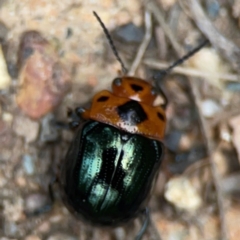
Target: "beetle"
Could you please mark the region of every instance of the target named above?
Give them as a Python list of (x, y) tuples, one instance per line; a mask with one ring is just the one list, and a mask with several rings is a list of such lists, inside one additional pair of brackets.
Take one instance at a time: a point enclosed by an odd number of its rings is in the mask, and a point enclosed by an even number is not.
[[(114, 79), (112, 83), (112, 91), (103, 90), (95, 95), (92, 100), (92, 105), (88, 110), (78, 106), (72, 115), (74, 120), (70, 123), (75, 132), (75, 135), (62, 164), (59, 179), (63, 201), (68, 209), (78, 218), (84, 219), (94, 224), (105, 226), (117, 226), (130, 220), (142, 213), (146, 216), (142, 227), (136, 239), (141, 239), (147, 227), (149, 220), (149, 212), (146, 207), (150, 192), (154, 185), (161, 163), (164, 151), (163, 141), (166, 125), (166, 118), (165, 109), (167, 105), (167, 99), (164, 93), (158, 86), (154, 86), (145, 80), (130, 76), (122, 76)], [(181, 63), (207, 44), (206, 40), (203, 44), (172, 65), (161, 73), (166, 74), (175, 66)], [(98, 15), (94, 12), (95, 16), (101, 25), (119, 62), (123, 65), (107, 30)], [(159, 106), (153, 106), (159, 91), (166, 102)]]

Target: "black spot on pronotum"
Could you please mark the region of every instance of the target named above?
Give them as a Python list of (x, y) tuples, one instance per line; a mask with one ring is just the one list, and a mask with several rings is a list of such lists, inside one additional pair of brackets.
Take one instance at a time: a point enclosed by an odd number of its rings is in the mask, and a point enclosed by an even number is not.
[(158, 112), (157, 111), (157, 115), (160, 120), (165, 121), (165, 118), (162, 113)]
[(117, 110), (118, 114), (123, 121), (127, 124), (134, 126), (148, 119), (147, 115), (139, 102), (132, 100), (131, 100), (122, 105), (117, 107)]
[(132, 89), (136, 92), (139, 92), (143, 90), (143, 87), (136, 84), (132, 84), (130, 85)]
[(104, 102), (108, 100), (110, 98), (106, 96), (103, 96), (99, 98), (98, 97), (97, 102)]

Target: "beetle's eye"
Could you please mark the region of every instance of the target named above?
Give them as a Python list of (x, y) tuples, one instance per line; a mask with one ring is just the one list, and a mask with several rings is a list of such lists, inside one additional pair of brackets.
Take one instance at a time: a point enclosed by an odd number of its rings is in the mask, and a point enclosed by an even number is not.
[(116, 78), (113, 80), (113, 84), (117, 86), (121, 86), (122, 82), (122, 79), (120, 78)]
[(157, 89), (153, 87), (151, 90), (151, 94), (154, 96), (157, 95)]

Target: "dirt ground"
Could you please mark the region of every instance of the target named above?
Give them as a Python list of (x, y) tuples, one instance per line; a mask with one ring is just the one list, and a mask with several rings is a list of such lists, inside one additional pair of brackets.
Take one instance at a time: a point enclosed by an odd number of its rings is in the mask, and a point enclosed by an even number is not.
[[(24, 0), (18, 1), (0, 0), (0, 90), (0, 240), (11, 240), (15, 239), (34, 240), (46, 239), (51, 240), (99, 239), (106, 240), (134, 239), (140, 227), (139, 219), (114, 229), (99, 228), (75, 219), (64, 206), (61, 200), (57, 183), (53, 188), (55, 202), (51, 204), (48, 187), (59, 168), (74, 134), (71, 131), (57, 127), (55, 121), (68, 122), (67, 110), (79, 106), (87, 106), (96, 92), (105, 89), (110, 89), (112, 80), (121, 73), (121, 65), (115, 58), (101, 27), (92, 12), (97, 12), (109, 30), (129, 74), (151, 81), (160, 69), (164, 69), (207, 39), (211, 42), (205, 46), (185, 63), (176, 67), (162, 80), (156, 82), (165, 88), (169, 102), (166, 112), (168, 123), (164, 142), (166, 149), (160, 173), (148, 205), (151, 211), (151, 223), (143, 239), (182, 240), (239, 239), (240, 231), (240, 108), (240, 1), (209, 0), (201, 2), (197, 0), (159, 0), (145, 1), (133, 0), (129, 1), (111, 0), (102, 1), (68, 0)], [(27, 40), (23, 43), (23, 34), (31, 30), (30, 37), (34, 35), (33, 42)], [(51, 209), (43, 213), (38, 211), (51, 205)]]

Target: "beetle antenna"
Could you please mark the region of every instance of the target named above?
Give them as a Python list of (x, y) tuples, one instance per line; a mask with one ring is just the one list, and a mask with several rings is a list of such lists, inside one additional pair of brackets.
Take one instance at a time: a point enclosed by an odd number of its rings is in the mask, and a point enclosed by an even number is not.
[(127, 73), (127, 69), (125, 68), (124, 64), (119, 55), (112, 39), (108, 30), (104, 24), (101, 19), (95, 11), (93, 11), (94, 16), (96, 17), (102, 28), (108, 40), (114, 54), (117, 59), (121, 65), (122, 69), (122, 71), (125, 75)]
[(204, 40), (201, 44), (188, 53), (184, 56), (169, 66), (167, 69), (163, 70), (162, 70), (153, 77), (156, 80), (160, 78), (161, 79), (165, 76), (175, 67), (181, 64), (191, 57), (192, 56), (202, 48), (209, 43), (209, 40)]
[[(203, 47), (209, 43), (209, 40), (204, 40), (203, 42), (191, 51), (181, 58), (169, 66), (167, 69), (159, 71), (158, 73), (153, 76), (153, 78), (156, 82), (156, 80), (161, 80), (175, 67), (181, 64), (192, 56), (197, 52)], [(156, 84), (156, 87), (161, 94), (164, 100), (164, 103), (161, 105), (165, 110), (168, 104), (168, 100), (167, 96), (165, 92), (160, 86), (159, 84)]]

